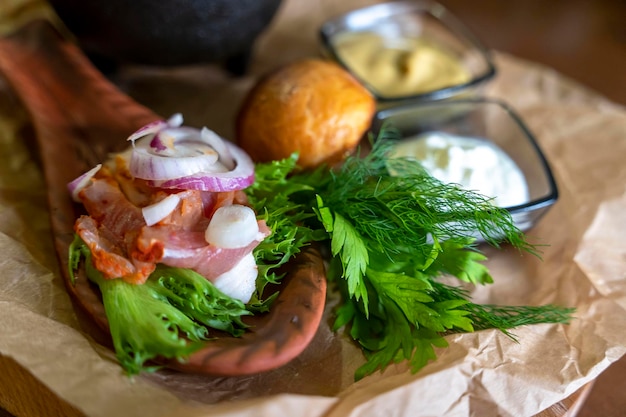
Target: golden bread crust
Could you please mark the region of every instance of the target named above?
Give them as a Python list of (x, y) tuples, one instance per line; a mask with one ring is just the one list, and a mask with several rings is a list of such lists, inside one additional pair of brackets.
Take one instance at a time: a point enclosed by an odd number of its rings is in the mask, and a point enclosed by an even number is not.
[(340, 161), (355, 148), (370, 125), (376, 106), (375, 99), (360, 83), (345, 70), (335, 63), (319, 59), (304, 59), (283, 67), (260, 80), (247, 96), (237, 117), (236, 141), (257, 163), (289, 157), (294, 152), (300, 152), (299, 165), (304, 168), (314, 167), (322, 163), (332, 164)]

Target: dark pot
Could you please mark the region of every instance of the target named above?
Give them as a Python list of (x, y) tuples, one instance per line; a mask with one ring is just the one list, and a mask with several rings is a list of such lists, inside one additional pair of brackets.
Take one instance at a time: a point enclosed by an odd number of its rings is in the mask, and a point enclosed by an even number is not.
[(282, 0), (61, 0), (50, 0), (51, 5), (76, 38), (85, 52), (93, 57), (119, 63), (130, 63), (146, 65), (167, 66), (222, 62), (233, 72), (244, 72), (255, 40), (271, 21)]

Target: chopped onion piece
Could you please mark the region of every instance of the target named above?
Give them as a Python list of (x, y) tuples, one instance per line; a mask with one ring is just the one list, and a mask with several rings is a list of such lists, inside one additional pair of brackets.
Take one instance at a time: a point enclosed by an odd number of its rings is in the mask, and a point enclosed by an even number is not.
[(160, 201), (151, 205), (142, 208), (142, 213), (147, 225), (151, 226), (157, 223), (162, 220), (174, 211), (174, 210), (178, 205), (180, 201), (180, 197), (175, 194), (171, 194), (166, 197)]
[(220, 162), (226, 166), (229, 170), (233, 170), (236, 166), (235, 161), (228, 147), (223, 139), (213, 131), (205, 127), (201, 131), (201, 135), (203, 139), (217, 151), (220, 156)]
[(166, 121), (162, 120), (158, 120), (150, 123), (140, 128), (128, 137), (127, 140), (132, 142), (134, 146), (136, 140), (142, 137), (146, 136), (150, 134), (155, 134), (164, 129), (168, 127), (178, 127), (182, 125), (183, 121), (182, 113), (177, 113), (172, 116)]
[(154, 134), (169, 126), (166, 121), (160, 120), (156, 121), (148, 124), (142, 127), (128, 137), (126, 141), (131, 141), (134, 147), (136, 139), (141, 138), (150, 134)]
[(222, 206), (215, 211), (205, 232), (205, 240), (209, 243), (215, 246), (226, 249), (232, 249), (244, 247), (248, 245), (259, 237), (259, 228), (254, 211), (249, 207), (236, 204), (228, 206)]
[(88, 185), (91, 179), (101, 168), (103, 164), (98, 164), (93, 168), (78, 177), (72, 181), (68, 185), (68, 189), (71, 194), (72, 199), (76, 202), (81, 202), (78, 195), (80, 191)]
[(238, 299), (244, 303), (249, 302), (256, 288), (256, 280), (258, 273), (258, 268), (253, 254), (251, 253), (245, 256), (230, 270), (217, 277), (213, 285), (223, 293), (233, 298)]
[(177, 127), (182, 126), (183, 122), (183, 117), (181, 113), (175, 113), (167, 120), (167, 124), (171, 127)]

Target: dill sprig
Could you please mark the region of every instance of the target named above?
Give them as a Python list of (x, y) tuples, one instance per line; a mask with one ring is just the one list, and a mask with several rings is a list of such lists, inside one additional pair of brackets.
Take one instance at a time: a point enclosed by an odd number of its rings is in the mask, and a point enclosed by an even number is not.
[(382, 243), (382, 247), (393, 248), (398, 242), (421, 243), (426, 234), (440, 240), (464, 236), (473, 236), (478, 232), (491, 245), (498, 246), (505, 241), (523, 250), (532, 250), (533, 246), (527, 243), (522, 233), (514, 224), (508, 211), (493, 205), (493, 199), (463, 188), (458, 185), (443, 183), (429, 174), (418, 161), (402, 158), (388, 158), (394, 140), (378, 140), (369, 154), (362, 158), (357, 156), (350, 158), (333, 177), (333, 181), (324, 192), (324, 201), (331, 204), (346, 202), (345, 209), (353, 213), (354, 218), (363, 219), (361, 228), (364, 234)]
[(509, 330), (520, 326), (544, 323), (556, 323), (569, 324), (576, 309), (553, 305), (531, 306), (502, 306), (490, 304), (477, 304), (470, 302), (470, 294), (466, 289), (447, 285), (436, 280), (432, 281), (433, 289), (433, 298), (440, 301), (464, 299), (469, 301), (461, 307), (468, 312), (468, 316), (471, 320), (474, 330), (497, 329), (503, 332), (513, 339), (517, 340), (514, 334), (510, 333)]

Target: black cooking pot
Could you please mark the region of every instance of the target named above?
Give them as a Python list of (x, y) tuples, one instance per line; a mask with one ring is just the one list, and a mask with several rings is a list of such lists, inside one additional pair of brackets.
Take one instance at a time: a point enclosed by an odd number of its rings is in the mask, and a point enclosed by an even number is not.
[(240, 73), (245, 70), (255, 40), (271, 21), (282, 0), (49, 0), (58, 15), (76, 37), (80, 46), (91, 56), (119, 63), (130, 63), (146, 65), (167, 66), (222, 62), (233, 72)]

